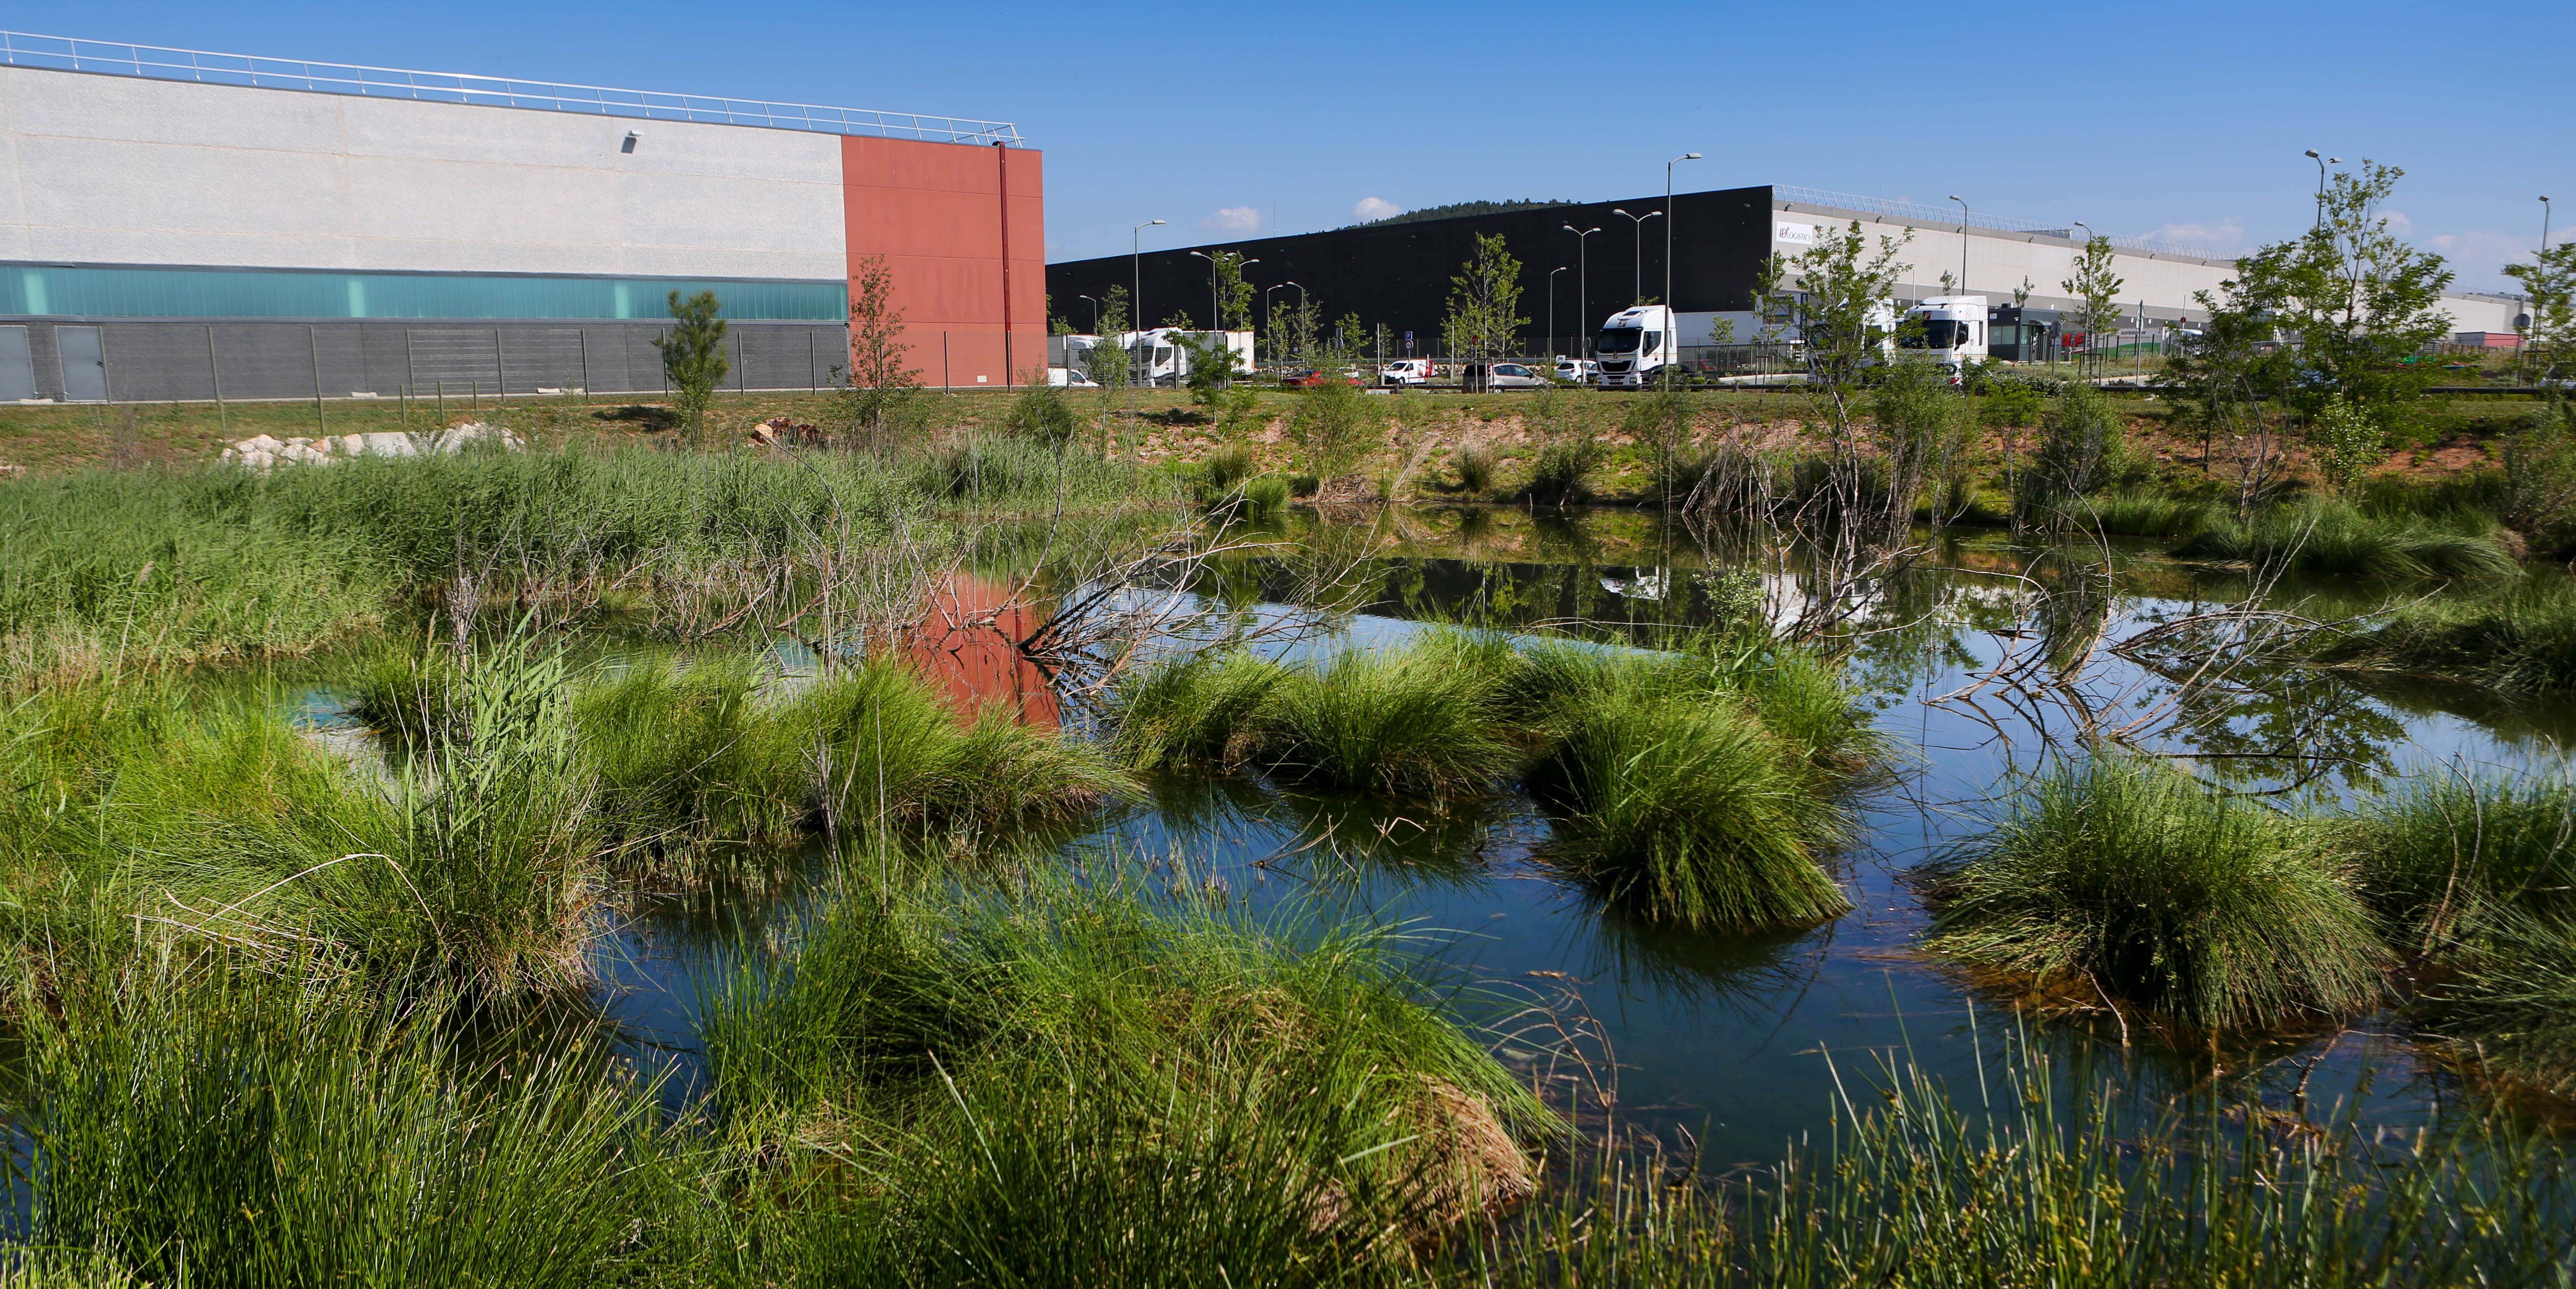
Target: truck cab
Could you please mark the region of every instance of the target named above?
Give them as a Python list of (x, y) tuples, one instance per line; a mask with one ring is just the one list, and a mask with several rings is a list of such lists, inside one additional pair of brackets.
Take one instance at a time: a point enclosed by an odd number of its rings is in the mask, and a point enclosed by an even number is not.
[(1989, 329), (1990, 309), (1987, 298), (1978, 294), (1930, 297), (1906, 310), (1895, 341), (1904, 358), (1926, 358), (1952, 373), (1954, 381), (1967, 363), (1982, 361), (1989, 357)]
[(1605, 321), (1596, 336), (1594, 345), (1599, 365), (1598, 385), (1611, 388), (1644, 386), (1653, 382), (1656, 374), (1679, 359), (1673, 310), (1661, 305), (1640, 305), (1619, 311)]

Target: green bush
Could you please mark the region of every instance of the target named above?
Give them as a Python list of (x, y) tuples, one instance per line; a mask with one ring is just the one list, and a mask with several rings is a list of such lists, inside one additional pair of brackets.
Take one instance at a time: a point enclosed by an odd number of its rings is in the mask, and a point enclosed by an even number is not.
[(2311, 498), (2257, 509), (2249, 522), (2218, 519), (2173, 548), (2177, 557), (2242, 563), (2301, 572), (2389, 577), (2497, 577), (2513, 574), (2520, 565), (2510, 550), (2495, 536), (2492, 521), (2459, 512), (2436, 521), (2419, 517), (2381, 518), (2339, 499)]

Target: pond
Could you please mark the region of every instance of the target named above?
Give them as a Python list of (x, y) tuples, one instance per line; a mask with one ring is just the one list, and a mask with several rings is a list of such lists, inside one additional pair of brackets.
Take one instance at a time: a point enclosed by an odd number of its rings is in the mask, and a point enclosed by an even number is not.
[[(2243, 572), (2196, 570), (2135, 549), (2019, 547), (1998, 532), (1932, 536), (1905, 572), (1863, 585), (1833, 586), (1811, 567), (1629, 511), (1566, 514), (1467, 508), (1363, 517), (1355, 527), (1299, 518), (1175, 588), (1305, 627), (1269, 647), (1301, 651), (1387, 643), (1439, 621), (1570, 632), (1612, 644), (1646, 642), (1657, 625), (1706, 623), (1722, 612), (1796, 613), (1835, 598), (1854, 678), (1898, 759), (1858, 789), (1859, 837), (1834, 863), (1854, 910), (1808, 932), (1747, 936), (1677, 932), (1604, 907), (1542, 863), (1550, 825), (1528, 800), (1506, 797), (1467, 810), (1286, 788), (1248, 778), (1161, 780), (1142, 804), (1114, 810), (1057, 847), (1062, 863), (1142, 865), (1263, 913), (1360, 920), (1400, 928), (1469, 1016), (1494, 1025), (1506, 1060), (1629, 1128), (1693, 1142), (1711, 1169), (1776, 1160), (1784, 1143), (1829, 1131), (1838, 1073), (1854, 1093), (1893, 1061), (1932, 1071), (1957, 1094), (1978, 1087), (2011, 1036), (2088, 1052), (2092, 1066), (2175, 1089), (2210, 1083), (2318, 1107), (2351, 1106), (2368, 1121), (2404, 1129), (2463, 1093), (2455, 1076), (2421, 1058), (2397, 1017), (2367, 1016), (2345, 1029), (2183, 1053), (2162, 1047), (2111, 1009), (2038, 1023), (1914, 948), (1927, 916), (1907, 873), (1941, 848), (1986, 829), (2015, 789), (2095, 737), (2172, 755), (2211, 782), (2286, 802), (2348, 804), (2410, 776), (2502, 767), (2539, 774), (2563, 770), (2576, 710), (2355, 679), (2264, 657), (2213, 667), (2219, 635), (2263, 629), (2262, 613), (2329, 619), (2430, 589), (2345, 579), (2251, 585)], [(607, 951), (605, 1003), (638, 1048), (676, 1066), (675, 1101), (695, 1073), (691, 1019), (697, 993), (742, 948), (780, 927), (830, 866), (810, 851), (787, 871), (648, 900)], [(932, 667), (962, 692), (1004, 696), (1029, 720), (1080, 722), (1010, 657), (963, 646)], [(1328, 587), (1299, 575), (1299, 554), (1330, 543), (1357, 553)], [(307, 704), (327, 720), (327, 693)]]

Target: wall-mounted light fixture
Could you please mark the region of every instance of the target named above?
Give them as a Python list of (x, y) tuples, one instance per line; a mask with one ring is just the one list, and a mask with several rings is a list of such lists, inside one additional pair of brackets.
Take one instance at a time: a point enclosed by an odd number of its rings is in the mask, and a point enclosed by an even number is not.
[(620, 150), (621, 154), (631, 154), (636, 151), (640, 140), (640, 133), (636, 131), (628, 131), (622, 141)]

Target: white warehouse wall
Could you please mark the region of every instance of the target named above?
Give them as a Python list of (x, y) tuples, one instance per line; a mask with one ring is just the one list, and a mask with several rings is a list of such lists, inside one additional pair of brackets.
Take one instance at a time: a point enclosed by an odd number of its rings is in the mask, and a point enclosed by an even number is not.
[[(202, 84), (22, 68), (0, 68), (0, 258), (65, 263), (842, 280), (847, 274), (840, 137), (831, 134)], [(633, 154), (618, 151), (630, 128), (643, 136)]]
[[(2029, 304), (2037, 309), (2069, 309), (2079, 304), (2060, 284), (2071, 278), (2078, 248), (2051, 236), (1972, 228), (1967, 235), (1967, 292), (1986, 296), (1993, 305), (2010, 305), (2013, 291), (2027, 278), (2032, 285)], [(2125, 281), (2117, 301), (2124, 317), (2144, 303), (2150, 317), (2206, 316), (2194, 296), (2201, 291), (2222, 299), (2221, 283), (2235, 273), (2234, 261), (2203, 259), (2114, 248), (2114, 272)], [(1940, 274), (1960, 272), (1962, 238), (1956, 226), (1916, 224), (1897, 259), (1909, 267), (1901, 276), (1900, 295), (1915, 299), (1938, 293)], [(1801, 207), (1774, 210), (1773, 251), (1791, 257), (1807, 248), (1780, 237), (1781, 225), (1808, 225), (1841, 232), (1857, 217), (1874, 253), (1880, 237), (1906, 238), (1910, 226), (1878, 216)], [(2452, 331), (2511, 331), (2516, 303), (2501, 296), (2456, 293), (2445, 297), (2443, 309), (2453, 318)]]

